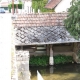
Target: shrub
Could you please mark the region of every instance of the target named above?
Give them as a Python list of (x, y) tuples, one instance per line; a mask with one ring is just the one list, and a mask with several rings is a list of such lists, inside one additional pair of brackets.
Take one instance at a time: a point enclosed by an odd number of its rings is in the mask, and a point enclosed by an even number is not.
[(38, 10), (39, 8), (41, 12), (53, 12), (55, 10), (51, 9), (46, 9), (45, 6), (47, 4), (48, 0), (32, 0), (32, 8), (36, 11), (34, 12), (38, 12)]
[[(12, 7), (12, 3), (8, 5), (9, 12), (11, 12)], [(24, 4), (20, 3), (18, 5), (18, 9), (22, 9), (22, 5)], [(16, 7), (16, 4), (14, 4), (14, 11)]]
[[(30, 57), (30, 63), (29, 61), (30, 66), (45, 66), (49, 65), (49, 56), (45, 55), (47, 56), (34, 56)], [(54, 57), (54, 64), (61, 64), (59, 63), (63, 64), (66, 63), (73, 62), (73, 60), (72, 56), (59, 55), (55, 56)]]
[(49, 61), (49, 60), (48, 56), (32, 56), (30, 59), (30, 65), (35, 66), (47, 66)]
[(58, 64), (63, 63), (61, 64), (72, 62), (73, 60), (72, 56), (59, 55), (55, 56), (54, 57), (54, 63), (56, 64)]

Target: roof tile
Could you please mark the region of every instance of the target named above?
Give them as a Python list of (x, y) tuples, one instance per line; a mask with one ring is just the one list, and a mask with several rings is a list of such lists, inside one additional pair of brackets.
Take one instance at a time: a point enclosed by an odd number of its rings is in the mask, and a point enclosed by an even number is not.
[[(58, 26), (56, 25), (60, 26), (58, 25), (63, 26), (63, 24), (64, 26), (63, 21), (67, 16), (67, 13), (42, 13), (38, 14), (20, 14), (22, 15), (18, 14), (17, 17), (13, 22), (13, 24), (17, 27), (28, 27), (31, 26), (29, 27), (34, 26)], [(23, 25), (24, 24), (26, 25)]]

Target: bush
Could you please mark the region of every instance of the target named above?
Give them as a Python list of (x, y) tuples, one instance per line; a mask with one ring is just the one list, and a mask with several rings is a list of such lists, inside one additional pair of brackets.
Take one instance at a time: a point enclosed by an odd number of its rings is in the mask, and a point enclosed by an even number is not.
[(34, 56), (30, 57), (30, 65), (33, 66), (47, 66), (49, 63), (49, 57), (47, 56)]
[[(47, 56), (34, 56), (30, 57), (30, 63), (29, 61), (30, 65), (31, 66), (45, 66), (49, 65), (49, 56), (45, 55)], [(54, 57), (54, 64), (61, 64), (59, 63), (63, 64), (66, 63), (73, 62), (73, 60), (72, 56), (59, 55), (55, 56)]]
[[(8, 6), (9, 12), (11, 12), (12, 6), (12, 4), (9, 4)], [(18, 9), (22, 9), (22, 5), (24, 4), (20, 3), (18, 5)], [(16, 8), (16, 4), (14, 4), (14, 11)]]
[(54, 56), (54, 63), (56, 64), (58, 64), (63, 63), (61, 64), (72, 62), (73, 60), (72, 56), (59, 55), (58, 56)]
[(53, 12), (55, 10), (51, 9), (46, 9), (45, 6), (47, 4), (48, 0), (32, 0), (32, 8), (36, 11), (34, 12), (38, 12), (38, 10), (39, 8), (41, 12)]

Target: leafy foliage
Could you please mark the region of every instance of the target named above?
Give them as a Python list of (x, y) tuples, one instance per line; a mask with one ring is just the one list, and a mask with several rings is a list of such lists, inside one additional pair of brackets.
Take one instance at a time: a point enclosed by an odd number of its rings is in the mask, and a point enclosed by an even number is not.
[(73, 62), (73, 60), (72, 56), (59, 55), (58, 56), (54, 56), (54, 62), (55, 64), (59, 64), (62, 63), (62, 64), (66, 63)]
[(47, 9), (45, 8), (45, 4), (46, 5), (48, 0), (32, 0), (32, 7), (35, 11), (35, 13), (36, 11), (37, 13), (39, 8), (41, 12), (53, 12), (55, 10)]
[[(45, 56), (47, 55), (43, 56), (34, 56), (30, 57), (30, 61), (29, 62), (31, 66), (45, 66), (49, 65), (49, 56)], [(59, 55), (55, 56), (54, 57), (54, 64), (58, 64), (62, 63), (62, 64), (66, 63), (73, 62), (73, 60), (72, 56)]]
[(64, 23), (67, 29), (70, 33), (70, 34), (74, 36), (75, 39), (79, 39), (80, 37), (80, 0), (72, 0), (72, 4), (71, 2), (72, 6), (68, 9), (68, 14), (67, 19), (64, 20)]
[[(9, 12), (11, 12), (12, 7), (12, 3), (8, 5)], [(18, 9), (22, 9), (22, 4), (21, 1), (18, 5)], [(14, 4), (14, 9), (16, 9), (16, 4)]]
[(35, 66), (47, 66), (49, 62), (49, 57), (47, 56), (32, 56), (30, 59), (30, 65)]

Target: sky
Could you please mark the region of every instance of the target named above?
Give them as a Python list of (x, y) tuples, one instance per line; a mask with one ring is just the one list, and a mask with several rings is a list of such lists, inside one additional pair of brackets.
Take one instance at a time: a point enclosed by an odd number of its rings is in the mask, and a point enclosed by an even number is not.
[[(3, 2), (12, 1), (12, 0), (1, 0), (1, 2)], [(15, 1), (16, 1), (18, 0), (13, 0)]]
[(11, 0), (1, 0), (1, 2), (6, 2)]
[(7, 0), (1, 0), (1, 1), (5, 2), (3, 1), (9, 1)]

